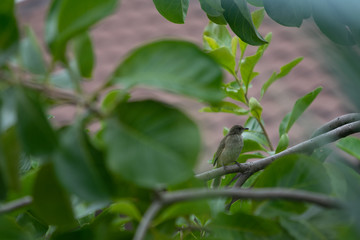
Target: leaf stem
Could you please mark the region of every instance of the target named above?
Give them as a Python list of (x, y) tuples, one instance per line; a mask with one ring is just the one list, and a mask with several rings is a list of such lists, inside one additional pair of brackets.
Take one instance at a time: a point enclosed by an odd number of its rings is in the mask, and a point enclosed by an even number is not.
[(262, 120), (258, 120), (256, 117), (256, 119), (260, 126), (266, 138), (268, 143), (269, 143), (269, 147), (271, 151), (274, 151), (274, 149), (270, 139), (266, 130), (264, 126), (261, 121)]

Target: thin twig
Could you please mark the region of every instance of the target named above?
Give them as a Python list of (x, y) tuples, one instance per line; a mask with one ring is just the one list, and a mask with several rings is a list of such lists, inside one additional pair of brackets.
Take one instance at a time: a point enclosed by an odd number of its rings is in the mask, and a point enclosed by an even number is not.
[(227, 166), (226, 169), (222, 168), (219, 168), (198, 174), (195, 177), (201, 180), (210, 180), (217, 177), (227, 174), (239, 172), (242, 173), (246, 172), (250, 172), (254, 173), (258, 171), (263, 169), (275, 160), (287, 155), (295, 153), (306, 152), (311, 151), (329, 143), (330, 143), (347, 136), (355, 133), (360, 132), (360, 121), (354, 121), (356, 122), (349, 123), (330, 131), (296, 145), (276, 154), (256, 161), (235, 165)]
[(266, 138), (268, 143), (269, 143), (269, 147), (271, 151), (274, 151), (274, 149), (272, 145), (271, 141), (268, 134), (267, 133), (267, 132), (264, 126), (260, 120), (256, 119), (260, 126)]
[(29, 205), (32, 204), (33, 200), (34, 199), (30, 196), (26, 196), (24, 197), (10, 202), (0, 205), (0, 214), (2, 214), (10, 212), (15, 210)]

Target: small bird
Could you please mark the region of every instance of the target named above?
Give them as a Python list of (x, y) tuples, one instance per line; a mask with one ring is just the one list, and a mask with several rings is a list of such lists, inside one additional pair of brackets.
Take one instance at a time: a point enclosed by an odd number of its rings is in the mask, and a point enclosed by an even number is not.
[[(223, 166), (225, 169), (225, 165), (227, 165), (231, 163), (238, 163), (236, 162), (242, 150), (244, 144), (243, 143), (242, 133), (249, 128), (245, 128), (239, 125), (234, 125), (230, 130), (226, 136), (222, 139), (214, 157), (213, 165), (218, 167)], [(220, 178), (214, 180), (214, 182), (213, 186), (216, 187), (220, 184)]]

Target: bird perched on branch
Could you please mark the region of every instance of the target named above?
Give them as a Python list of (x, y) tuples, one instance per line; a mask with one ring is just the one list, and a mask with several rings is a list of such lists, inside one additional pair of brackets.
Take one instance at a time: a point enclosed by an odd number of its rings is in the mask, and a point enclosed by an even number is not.
[[(242, 133), (249, 128), (245, 128), (239, 125), (234, 125), (229, 131), (227, 135), (222, 139), (214, 157), (213, 165), (217, 167), (223, 166), (225, 169), (225, 165), (227, 165), (233, 163), (238, 163), (236, 162), (242, 150), (243, 146), (243, 142)], [(219, 178), (215, 178), (213, 183), (213, 187), (218, 187), (220, 183), (220, 176)]]

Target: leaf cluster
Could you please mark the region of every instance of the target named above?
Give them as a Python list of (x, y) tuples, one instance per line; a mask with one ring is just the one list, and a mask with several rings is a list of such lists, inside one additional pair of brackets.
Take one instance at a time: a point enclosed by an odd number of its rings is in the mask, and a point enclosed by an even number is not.
[[(114, 11), (118, 0), (90, 0), (86, 1), (52, 0), (45, 21), (45, 41), (50, 60), (46, 59), (38, 40), (31, 28), (26, 27), (21, 35), (14, 11), (14, 0), (3, 0), (0, 4), (0, 20), (3, 25), (0, 31), (0, 237), (6, 239), (162, 239), (302, 239), (351, 239), (359, 236), (359, 173), (337, 161), (327, 161), (330, 152), (323, 148), (299, 154), (284, 154), (268, 167), (239, 171), (240, 180), (232, 181), (236, 174), (226, 174), (220, 187), (230, 186), (237, 190), (250, 190), (239, 200), (225, 190), (220, 196), (209, 187), (210, 183), (200, 179), (194, 172), (201, 148), (200, 132), (196, 123), (184, 111), (173, 105), (152, 99), (135, 100), (131, 95), (136, 87), (145, 87), (188, 97), (202, 102), (205, 106), (201, 112), (224, 112), (247, 118), (245, 124), (251, 131), (244, 134), (244, 149), (238, 160), (241, 169), (247, 160), (264, 159), (287, 151), (289, 144), (288, 132), (321, 91), (320, 87), (298, 99), (289, 113), (283, 119), (279, 127), (279, 139), (275, 149), (269, 138), (263, 116), (262, 98), (276, 81), (286, 76), (303, 58), (297, 58), (273, 73), (262, 85), (259, 96), (248, 96), (253, 81), (259, 81), (256, 67), (271, 40), (271, 33), (262, 38), (258, 30), (265, 12), (262, 8), (251, 13), (245, 0), (200, 0), (200, 5), (211, 21), (203, 33), (204, 49), (184, 40), (160, 40), (143, 45), (132, 51), (103, 82), (103, 86), (93, 93), (85, 93), (81, 83), (91, 80), (96, 61), (91, 34), (91, 28)], [(160, 14), (175, 23), (183, 23), (189, 4), (189, 0), (153, 0)], [(76, 107), (76, 114), (71, 123), (61, 126), (55, 124), (56, 116), (50, 114), (52, 109), (70, 104)], [(338, 141), (337, 146), (359, 160), (359, 138), (349, 137)], [(256, 7), (264, 4), (266, 12), (270, 15), (268, 1), (251, 1)], [(248, 44), (258, 46), (254, 55), (247, 55)], [(233, 80), (225, 82), (223, 70), (228, 71)], [(354, 128), (352, 132), (340, 133), (341, 138), (360, 129)], [(271, 198), (263, 193), (264, 188), (273, 193)], [(196, 200), (190, 193), (199, 190)], [(349, 121), (355, 125), (359, 121), (358, 117)], [(336, 131), (336, 127), (322, 132), (322, 137), (326, 132)], [(236, 36), (232, 36), (225, 24), (227, 24)], [(94, 124), (99, 127), (95, 130), (89, 130)], [(345, 204), (339, 208), (338, 201)], [(316, 141), (315, 146), (324, 145)]]

